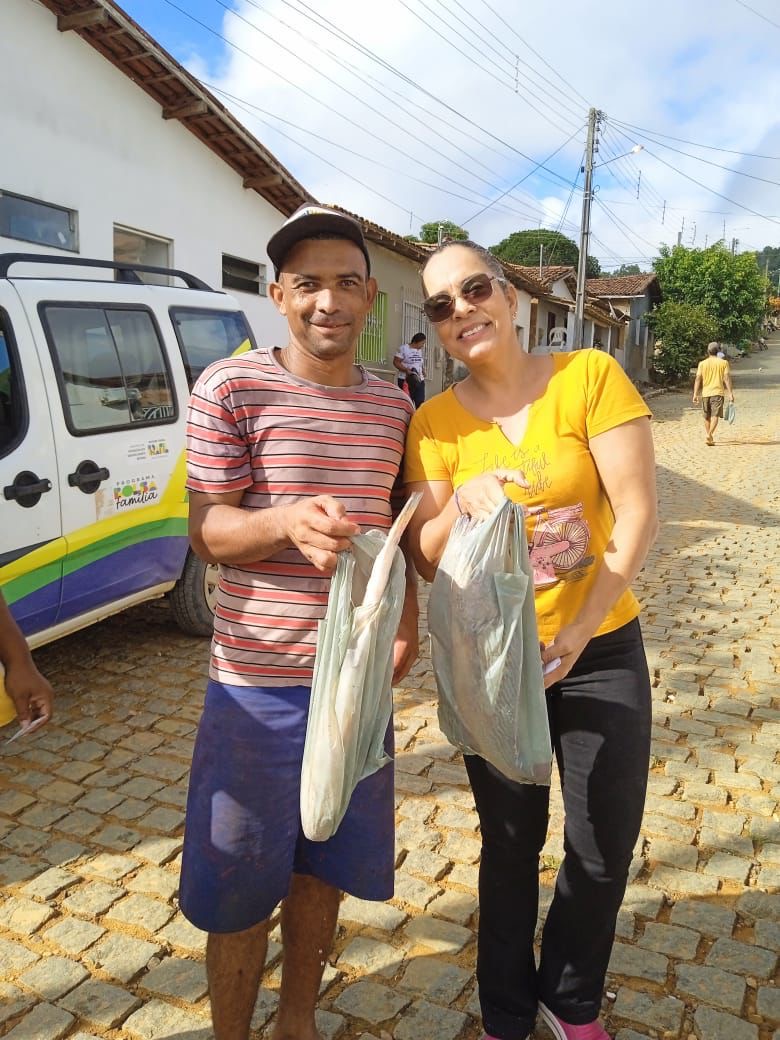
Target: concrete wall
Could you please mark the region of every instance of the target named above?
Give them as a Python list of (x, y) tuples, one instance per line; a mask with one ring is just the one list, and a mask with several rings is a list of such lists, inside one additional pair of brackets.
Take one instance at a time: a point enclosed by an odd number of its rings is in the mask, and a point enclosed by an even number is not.
[[(171, 263), (198, 275), (214, 288), (221, 288), (221, 253), (269, 265), (264, 245), (284, 216), (253, 191), (244, 190), (240, 177), (175, 120), (162, 120), (160, 107), (74, 32), (59, 33), (52, 13), (30, 0), (3, 0), (0, 35), (0, 96), (4, 98), (0, 189), (77, 211), (80, 255), (112, 260), (115, 223), (172, 240)], [(233, 292), (248, 316), (259, 343), (281, 342), (286, 326), (269, 299), (247, 293)], [(69, 256), (75, 254), (0, 236), (0, 251), (41, 251)]]

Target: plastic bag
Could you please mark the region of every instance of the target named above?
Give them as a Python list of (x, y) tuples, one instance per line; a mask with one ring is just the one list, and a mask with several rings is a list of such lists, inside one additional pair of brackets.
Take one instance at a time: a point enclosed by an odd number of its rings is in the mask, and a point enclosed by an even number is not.
[(736, 414), (734, 402), (728, 401), (725, 407), (724, 418), (729, 424), (733, 424), (735, 420)]
[(319, 624), (316, 655), (302, 766), (300, 804), (303, 833), (312, 841), (325, 841), (337, 831), (357, 783), (391, 761), (383, 746), (392, 711), (392, 652), (404, 602), (407, 567), (398, 543), (421, 496), (417, 494), (409, 499), (387, 535), (375, 530), (352, 537), (352, 551), (340, 553), (331, 585), (325, 618)]
[(529, 561), (522, 508), (506, 499), (487, 520), (478, 522), (464, 516), (457, 519), (444, 551), (430, 593), (428, 614), (433, 666), (439, 693), (439, 727), (452, 743), (466, 753), (477, 753), (514, 781), (546, 785), (550, 784), (552, 751), (535, 613), (533, 578)]

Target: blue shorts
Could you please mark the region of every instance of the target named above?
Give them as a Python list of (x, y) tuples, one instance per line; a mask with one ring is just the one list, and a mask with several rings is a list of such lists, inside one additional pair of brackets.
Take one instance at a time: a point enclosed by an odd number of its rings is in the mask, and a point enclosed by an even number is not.
[[(237, 687), (213, 681), (209, 682), (194, 751), (188, 796), (180, 888), (181, 911), (195, 926), (207, 932), (220, 933), (242, 931), (268, 918), (288, 891), (292, 873), (308, 874), (364, 900), (386, 900), (393, 895), (394, 851), (394, 772), (392, 763), (363, 780), (355, 790), (347, 812), (335, 835), (325, 842), (311, 842), (302, 833), (300, 817), (300, 778), (310, 692), (309, 687)], [(392, 755), (392, 724), (388, 730), (388, 750)]]

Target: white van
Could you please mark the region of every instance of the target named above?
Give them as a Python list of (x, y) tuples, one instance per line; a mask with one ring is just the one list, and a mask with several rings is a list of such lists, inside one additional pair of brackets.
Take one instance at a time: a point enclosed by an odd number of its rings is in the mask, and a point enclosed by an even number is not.
[[(35, 647), (138, 603), (168, 594), (177, 624), (191, 634), (211, 633), (216, 574), (188, 549), (184, 454), (186, 406), (194, 380), (211, 361), (253, 348), (252, 332), (236, 300), (182, 271), (88, 259), (16, 253), (0, 255), (0, 587), (29, 643)], [(149, 277), (185, 285), (147, 284)]]

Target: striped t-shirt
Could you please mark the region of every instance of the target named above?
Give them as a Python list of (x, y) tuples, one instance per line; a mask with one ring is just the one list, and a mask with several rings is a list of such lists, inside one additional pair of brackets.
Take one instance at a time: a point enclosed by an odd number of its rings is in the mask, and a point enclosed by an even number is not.
[[(391, 493), (397, 482), (407, 428), (413, 412), (410, 401), (397, 387), (365, 372), (359, 386), (327, 387), (294, 377), (281, 366), (273, 350), (265, 348), (209, 365), (195, 385), (189, 407), (187, 431), (187, 490), (212, 494), (244, 490), (242, 508), (257, 509), (291, 504), (303, 498), (328, 493), (344, 503), (348, 517), (364, 529), (387, 529), (391, 522)], [(311, 685), (318, 621), (325, 616), (330, 581), (294, 547), (254, 564), (220, 565), (210, 677), (227, 684), (270, 686)]]

